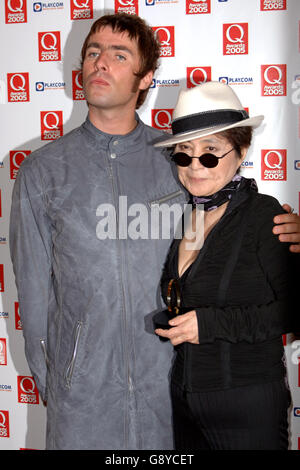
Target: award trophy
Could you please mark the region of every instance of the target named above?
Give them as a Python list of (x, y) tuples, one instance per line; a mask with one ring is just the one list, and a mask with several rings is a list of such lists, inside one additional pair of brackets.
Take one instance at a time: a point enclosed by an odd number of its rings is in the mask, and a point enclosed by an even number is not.
[[(176, 279), (170, 279), (167, 290), (167, 309), (159, 312), (153, 316), (153, 321), (155, 328), (170, 329), (171, 327), (168, 322), (177, 315), (182, 313), (180, 309), (181, 305), (180, 289), (178, 283)], [(172, 300), (174, 296), (172, 291), (175, 286), (176, 305), (171, 305), (173, 304)]]

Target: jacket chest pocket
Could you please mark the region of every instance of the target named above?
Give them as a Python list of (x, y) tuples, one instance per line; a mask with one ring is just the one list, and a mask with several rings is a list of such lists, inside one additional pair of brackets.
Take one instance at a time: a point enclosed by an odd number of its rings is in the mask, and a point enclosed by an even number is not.
[(148, 201), (151, 215), (151, 222), (152, 232), (156, 238), (168, 239), (169, 241), (174, 238), (181, 238), (182, 234), (182, 218), (185, 208), (184, 204), (188, 203), (187, 202), (185, 194), (182, 190), (178, 189), (178, 190), (171, 192)]
[(152, 207), (156, 205), (160, 205), (166, 203), (172, 203), (179, 202), (177, 203), (183, 202), (183, 199), (184, 195), (183, 191), (179, 189), (179, 190), (170, 193), (160, 197), (156, 198), (153, 199), (148, 202), (150, 207)]

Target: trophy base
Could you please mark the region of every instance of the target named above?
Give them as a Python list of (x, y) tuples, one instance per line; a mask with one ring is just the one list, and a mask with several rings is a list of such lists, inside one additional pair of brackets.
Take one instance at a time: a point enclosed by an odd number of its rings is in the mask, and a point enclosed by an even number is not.
[(172, 328), (169, 324), (168, 322), (177, 315), (174, 314), (174, 312), (171, 312), (167, 309), (164, 310), (159, 312), (153, 316), (153, 321), (155, 329), (159, 328), (164, 329), (168, 329)]

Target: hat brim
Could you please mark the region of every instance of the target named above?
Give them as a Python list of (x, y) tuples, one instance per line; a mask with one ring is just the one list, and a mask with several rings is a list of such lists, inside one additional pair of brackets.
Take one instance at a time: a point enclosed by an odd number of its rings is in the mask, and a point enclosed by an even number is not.
[(263, 115), (252, 117), (232, 124), (224, 125), (225, 124), (220, 125), (199, 130), (196, 130), (178, 134), (174, 135), (169, 135), (165, 136), (163, 140), (159, 141), (154, 144), (154, 147), (169, 147), (178, 143), (189, 141), (198, 138), (203, 137), (207, 135), (211, 135), (229, 129), (239, 127), (250, 126), (254, 128), (258, 127), (264, 119)]

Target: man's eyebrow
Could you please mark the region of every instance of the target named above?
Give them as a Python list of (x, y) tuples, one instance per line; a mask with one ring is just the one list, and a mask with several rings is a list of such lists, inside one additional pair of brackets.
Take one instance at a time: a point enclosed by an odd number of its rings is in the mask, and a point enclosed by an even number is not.
[(87, 48), (95, 48), (100, 49), (100, 44), (96, 42), (91, 42), (93, 43), (89, 43), (87, 46)]
[[(127, 52), (132, 55), (133, 55), (133, 51), (131, 49), (124, 45), (120, 45), (116, 44), (117, 45), (111, 45), (106, 48), (110, 49)], [(101, 49), (101, 44), (97, 42), (92, 42), (87, 45), (87, 49), (92, 48)]]

